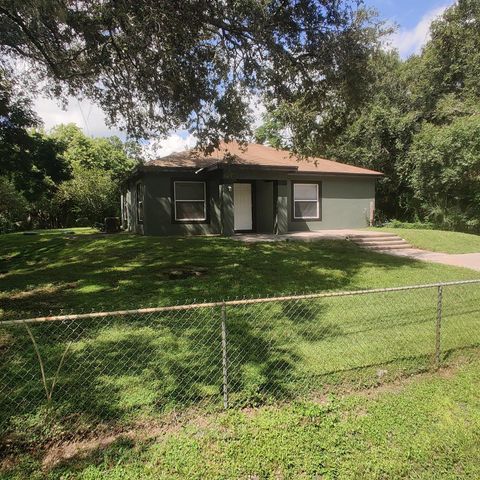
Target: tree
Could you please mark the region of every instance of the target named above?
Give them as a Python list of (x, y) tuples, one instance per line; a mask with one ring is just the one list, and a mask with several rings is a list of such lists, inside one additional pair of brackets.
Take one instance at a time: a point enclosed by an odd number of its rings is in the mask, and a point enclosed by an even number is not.
[[(41, 123), (32, 110), (30, 101), (24, 94), (16, 88), (9, 72), (4, 69), (0, 69), (0, 132), (0, 168), (8, 189), (13, 185), (17, 191), (19, 197), (29, 202), (30, 215), (37, 218), (41, 213), (35, 209), (36, 202), (45, 197), (51, 197), (58, 183), (70, 177), (70, 169), (68, 164), (62, 156), (62, 146), (54, 140), (32, 129)], [(15, 210), (19, 214), (25, 208)], [(24, 202), (19, 200), (18, 204)]]
[(469, 115), (478, 111), (478, 103), (480, 96), (480, 38), (479, 32), (480, 24), (480, 3), (476, 0), (460, 0), (447, 9), (441, 17), (431, 24), (431, 39), (426, 45), (420, 57), (415, 57), (407, 62), (411, 65), (409, 82), (411, 100), (414, 108), (421, 113), (423, 119), (436, 123), (444, 123), (462, 115)]
[(11, 172), (11, 176), (18, 190), (22, 192), (29, 201), (33, 202), (43, 195), (50, 196), (56, 190), (56, 185), (65, 180), (71, 178), (71, 167), (66, 159), (63, 155), (64, 146), (54, 139), (40, 132), (29, 132), (27, 145), (27, 149), (21, 152), (19, 156), (19, 164), (17, 169)]
[(475, 193), (477, 169), (475, 157), (472, 153), (476, 151), (474, 135), (477, 131), (476, 123), (480, 113), (480, 3), (475, 0), (460, 0), (432, 24), (431, 39), (420, 53), (402, 62), (395, 52), (375, 52), (367, 65), (373, 79), (364, 89), (360, 105), (351, 105), (337, 116), (332, 116), (332, 109), (319, 118), (314, 112), (305, 116), (305, 110), (292, 105), (280, 106), (270, 111), (264, 123), (257, 133), (257, 138), (275, 145), (289, 148), (305, 155), (325, 156), (356, 165), (379, 170), (386, 176), (377, 183), (377, 208), (388, 218), (429, 220), (448, 228), (474, 229), (479, 221), (478, 198)]
[(385, 176), (377, 183), (377, 209), (388, 218), (411, 218), (413, 212), (411, 199), (412, 193), (410, 186), (403, 173), (403, 165), (417, 127), (418, 115), (412, 108), (408, 94), (409, 85), (405, 65), (395, 52), (386, 52), (376, 56), (372, 61), (371, 68), (376, 72), (375, 81), (371, 84), (366, 101), (358, 111), (351, 112), (348, 121), (333, 141), (323, 147), (326, 156), (359, 166), (381, 171)]
[(52, 201), (52, 213), (56, 218), (58, 224), (67, 226), (76, 224), (79, 219), (86, 218), (91, 225), (97, 222), (103, 222), (104, 218), (110, 216), (117, 216), (119, 209), (119, 200), (120, 196), (119, 191), (118, 184), (113, 180), (110, 172), (97, 168), (87, 168), (76, 162), (73, 168), (73, 178), (60, 184), (60, 185)]
[(29, 207), (28, 203), (24, 196), (18, 191), (10, 180), (4, 177), (0, 177), (0, 233), (4, 233), (15, 229), (21, 226), (21, 220), (25, 221), (26, 219)]
[(71, 166), (73, 174), (73, 179), (60, 183), (52, 202), (51, 211), (56, 224), (64, 226), (75, 225), (78, 219), (87, 219), (90, 224), (103, 221), (106, 216), (114, 216), (118, 214), (120, 193), (119, 184), (128, 172), (139, 162), (139, 158), (133, 158), (129, 155), (138, 155), (138, 149), (129, 142), (123, 142), (116, 136), (105, 138), (95, 138), (86, 136), (76, 124), (63, 124), (55, 127), (50, 133), (51, 138), (62, 145), (64, 149), (64, 156)]
[(415, 137), (408, 158), (408, 170), (409, 180), (412, 186), (419, 216), (447, 228), (480, 232), (480, 116), (474, 116), (455, 119), (448, 125), (437, 126), (430, 123), (424, 123), (421, 130)]
[(31, 61), (39, 77), (49, 79), (55, 96), (62, 92), (85, 95), (99, 104), (107, 114), (109, 121), (118, 125), (137, 137), (148, 136), (154, 133), (162, 135), (182, 126), (196, 133), (202, 146), (216, 147), (220, 139), (245, 138), (249, 131), (249, 95), (259, 94), (273, 104), (292, 104), (311, 113), (331, 111), (333, 116), (360, 100), (361, 86), (369, 82), (369, 72), (365, 67), (373, 49), (378, 48), (382, 27), (370, 11), (358, 7), (354, 0), (293, 0), (282, 2), (274, 0), (188, 0), (181, 2), (174, 0), (103, 1), (89, 0), (82, 2), (32, 0), (28, 2), (11, 0), (0, 4), (0, 48), (6, 54)]
[[(51, 137), (62, 144), (65, 150), (64, 155), (68, 162), (73, 165), (77, 163), (85, 168), (98, 169), (110, 172), (113, 179), (117, 181), (121, 179), (137, 165), (141, 161), (138, 155), (138, 151), (134, 147), (131, 142), (125, 143), (115, 136), (104, 138), (95, 138), (86, 136), (80, 128), (74, 124), (62, 124), (55, 127), (50, 133)], [(131, 155), (137, 155), (135, 159)]]
[[(377, 208), (388, 217), (401, 218), (410, 212), (410, 201), (411, 193), (399, 170), (410, 144), (415, 127), (416, 115), (411, 113), (409, 101), (406, 93), (408, 85), (404, 71), (404, 67), (396, 52), (379, 52), (370, 59), (368, 67), (373, 74), (373, 79), (366, 91), (362, 105), (357, 108), (348, 108), (348, 112), (341, 118), (331, 120), (331, 128), (336, 132), (329, 137), (320, 135), (314, 118), (305, 121), (302, 111), (296, 111), (291, 108), (276, 109), (268, 114), (263, 125), (256, 132), (257, 141), (267, 142), (276, 147), (283, 148), (300, 149), (299, 153), (306, 156), (323, 156), (367, 168), (382, 171), (386, 176), (378, 181), (377, 196)], [(300, 125), (295, 134), (304, 138), (293, 145), (291, 140), (292, 122)]]
[(2, 120), (0, 123), (0, 168), (2, 172), (10, 172), (23, 167), (19, 162), (19, 153), (23, 150), (27, 150), (30, 142), (30, 136), (27, 129), (37, 126), (40, 122), (38, 118), (32, 109), (30, 100), (21, 92), (16, 91), (13, 81), (8, 71), (4, 69), (0, 69), (0, 117)]

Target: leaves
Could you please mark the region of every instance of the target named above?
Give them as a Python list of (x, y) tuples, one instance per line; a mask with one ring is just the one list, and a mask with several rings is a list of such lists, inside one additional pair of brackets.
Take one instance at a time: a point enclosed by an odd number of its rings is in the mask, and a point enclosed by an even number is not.
[(480, 110), (480, 38), (480, 4), (474, 0), (460, 0), (432, 25), (431, 38), (421, 54), (402, 61), (395, 52), (374, 52), (367, 66), (372, 81), (366, 85), (358, 84), (360, 104), (336, 102), (319, 110), (314, 103), (302, 102), (271, 107), (264, 124), (257, 133), (257, 138), (276, 146), (287, 147), (304, 155), (324, 156), (360, 166), (382, 171), (386, 176), (377, 183), (377, 208), (389, 219), (434, 221), (441, 227), (480, 231), (477, 158), (480, 154), (476, 139)]
[(90, 224), (103, 221), (106, 216), (114, 216), (118, 213), (119, 195), (118, 183), (114, 182), (110, 173), (98, 168), (87, 168), (75, 163), (73, 170), (74, 174), (72, 179), (62, 183), (59, 187), (52, 202), (52, 213), (56, 212), (63, 224), (74, 224), (77, 219), (85, 217), (89, 220)]
[(248, 105), (250, 96), (259, 94), (274, 102), (295, 102), (301, 98), (318, 109), (327, 104), (356, 102), (361, 90), (357, 87), (368, 80), (368, 72), (364, 67), (372, 50), (378, 47), (378, 36), (382, 30), (373, 13), (357, 6), (353, 0), (293, 0), (285, 2), (256, 0), (209, 1), (205, 0), (169, 1), (141, 0), (134, 2), (109, 0), (102, 2), (89, 0), (79, 3), (62, 0), (57, 2), (4, 2), (0, 7), (0, 49), (12, 57), (30, 60), (38, 77), (50, 79), (51, 91), (86, 95), (100, 105), (107, 114), (109, 121), (125, 129), (133, 136), (165, 135), (173, 129), (181, 127), (194, 131), (202, 146), (213, 148), (223, 138), (245, 139), (249, 133)]
[(100, 169), (111, 173), (112, 177), (116, 180), (123, 178), (140, 160), (131, 156), (139, 153), (132, 150), (131, 145), (123, 143), (118, 137), (114, 136), (103, 138), (95, 138), (86, 136), (80, 128), (74, 124), (61, 124), (54, 128), (51, 133), (51, 137), (61, 143), (65, 149), (64, 156), (71, 164), (78, 164), (85, 168)]

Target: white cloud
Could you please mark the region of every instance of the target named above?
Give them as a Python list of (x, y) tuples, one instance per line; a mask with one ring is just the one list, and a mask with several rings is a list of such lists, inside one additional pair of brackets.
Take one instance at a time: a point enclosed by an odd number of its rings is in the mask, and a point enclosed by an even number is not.
[(184, 131), (180, 131), (170, 135), (170, 136), (164, 139), (153, 139), (146, 144), (143, 148), (144, 155), (147, 160), (151, 160), (165, 156), (175, 152), (179, 152), (185, 150), (195, 147), (197, 140), (194, 135)]
[(97, 137), (116, 135), (125, 139), (125, 134), (118, 129), (108, 127), (105, 122), (105, 116), (102, 110), (91, 102), (87, 100), (79, 100), (69, 96), (67, 108), (62, 108), (57, 101), (44, 97), (37, 97), (34, 102), (34, 109), (44, 122), (44, 127), (48, 130), (57, 125), (63, 123), (74, 123), (83, 129), (85, 134)]
[(397, 49), (399, 52), (401, 57), (405, 58), (413, 54), (418, 54), (430, 37), (430, 26), (433, 20), (440, 16), (446, 9), (450, 5), (442, 5), (444, 6), (437, 7), (427, 12), (413, 28), (409, 29), (401, 29), (393, 34), (392, 34), (387, 43), (387, 45)]

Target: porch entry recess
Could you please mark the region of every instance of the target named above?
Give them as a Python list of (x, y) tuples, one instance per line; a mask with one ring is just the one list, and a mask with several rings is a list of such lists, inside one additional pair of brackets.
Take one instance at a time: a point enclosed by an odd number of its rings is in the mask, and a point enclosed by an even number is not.
[(253, 231), (253, 213), (252, 190), (252, 183), (234, 183), (233, 187), (234, 207), (234, 230), (238, 232)]

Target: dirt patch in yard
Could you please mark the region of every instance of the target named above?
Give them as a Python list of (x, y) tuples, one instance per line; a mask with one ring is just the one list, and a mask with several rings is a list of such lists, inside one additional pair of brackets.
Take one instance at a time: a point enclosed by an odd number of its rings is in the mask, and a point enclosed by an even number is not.
[(143, 442), (156, 439), (177, 432), (181, 429), (189, 426), (201, 429), (206, 429), (210, 427), (214, 417), (210, 417), (203, 412), (189, 410), (181, 413), (174, 412), (163, 418), (162, 421), (151, 421), (135, 424), (127, 428), (119, 428), (115, 430), (110, 429), (103, 432), (99, 431), (84, 439), (52, 444), (47, 446), (42, 457), (42, 468), (47, 471), (65, 462), (84, 459), (96, 451), (107, 447), (120, 440), (130, 440), (134, 442)]
[[(195, 427), (203, 430), (212, 426), (216, 417), (197, 410), (180, 413), (173, 413), (163, 418), (163, 421), (152, 421), (136, 424), (126, 429), (110, 430), (103, 432), (99, 431), (87, 438), (48, 445), (42, 459), (42, 468), (47, 471), (65, 462), (84, 459), (97, 450), (105, 448), (122, 439), (126, 439), (135, 442), (143, 442), (160, 438), (178, 431), (186, 427)], [(359, 395), (373, 399), (385, 393), (399, 393), (410, 384), (416, 381), (435, 376), (440, 376), (446, 378), (453, 376), (459, 365), (440, 369), (436, 372), (427, 372), (400, 379), (391, 383), (387, 383), (361, 390), (356, 390), (342, 394), (341, 397), (346, 397), (350, 395)], [(247, 407), (239, 410), (248, 417), (255, 417), (264, 407)], [(328, 404), (332, 398), (327, 394), (323, 394), (315, 397), (309, 399), (322, 404)], [(216, 428), (220, 428), (218, 424), (215, 424)]]
[(52, 295), (57, 294), (65, 290), (77, 288), (77, 282), (72, 282), (70, 283), (65, 283), (61, 284), (49, 285), (34, 288), (27, 290), (17, 292), (9, 293), (7, 299), (18, 300), (29, 299), (36, 296), (47, 295)]
[[(18, 312), (24, 312), (24, 315), (36, 316), (40, 311), (51, 310), (56, 308), (60, 309), (63, 307), (62, 300), (62, 294), (67, 291), (78, 287), (77, 282), (68, 282), (70, 283), (50, 284), (27, 289), (22, 291), (0, 292), (0, 299), (4, 312), (0, 316), (0, 320), (5, 320), (18, 317)], [(32, 305), (35, 305), (35, 310), (30, 309)], [(52, 302), (53, 297), (56, 303)]]

